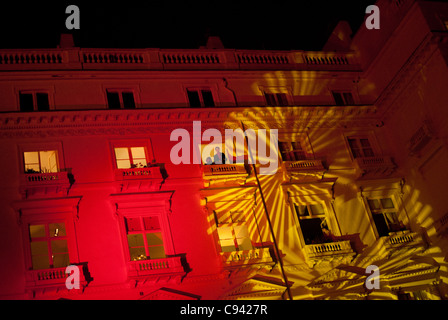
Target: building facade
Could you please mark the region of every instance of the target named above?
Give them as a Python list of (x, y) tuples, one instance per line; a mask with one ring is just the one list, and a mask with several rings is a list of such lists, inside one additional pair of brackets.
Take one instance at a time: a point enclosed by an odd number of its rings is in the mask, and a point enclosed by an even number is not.
[[(342, 21), (336, 28), (322, 51), (271, 51), (226, 49), (213, 36), (205, 47), (193, 50), (153, 49), (94, 49), (73, 47), (65, 37), (57, 49), (0, 49), (0, 148), (2, 156), (0, 192), (1, 299), (206, 299), (448, 299), (448, 205), (445, 201), (448, 157), (448, 5), (441, 2), (401, 0), (379, 0), (381, 28), (369, 31), (363, 24), (354, 36)], [(66, 266), (78, 266), (80, 288), (68, 288)], [(244, 137), (210, 141), (210, 135), (225, 137), (228, 132), (246, 132)], [(248, 131), (258, 137), (256, 148), (251, 146)], [(267, 166), (276, 169), (264, 175)]]

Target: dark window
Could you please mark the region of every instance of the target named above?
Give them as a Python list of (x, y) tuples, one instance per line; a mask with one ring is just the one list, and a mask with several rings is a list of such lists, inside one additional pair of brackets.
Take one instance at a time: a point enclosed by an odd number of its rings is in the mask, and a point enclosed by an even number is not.
[(109, 109), (120, 109), (120, 102), (119, 93), (117, 92), (113, 92), (107, 91), (107, 100)]
[(274, 94), (269, 93), (265, 93), (266, 104), (269, 106), (275, 106), (276, 104), (276, 102)]
[(354, 105), (354, 100), (352, 94), (349, 92), (337, 92), (333, 91), (332, 93), (335, 103), (340, 106), (345, 105)]
[(46, 93), (36, 93), (36, 96), (37, 110), (42, 111), (48, 111), (49, 109), (49, 101), (48, 94)]
[(123, 103), (123, 107), (126, 109), (135, 109), (135, 105), (134, 96), (132, 92), (124, 92), (122, 93)]
[(205, 108), (206, 107), (213, 107), (215, 106), (213, 98), (211, 91), (207, 90), (202, 90), (202, 96)]
[(355, 138), (351, 137), (353, 138), (348, 138), (348, 142), (353, 156), (355, 158), (370, 157), (374, 157), (375, 155), (370, 143), (368, 139), (366, 138)]
[(188, 99), (189, 101), (190, 107), (201, 107), (201, 104), (198, 91), (194, 90), (187, 90)]
[(266, 104), (269, 106), (285, 106), (289, 105), (287, 97), (288, 96), (284, 93), (275, 93), (277, 94), (271, 93), (265, 93)]
[(33, 95), (30, 93), (20, 93), (19, 97), (20, 103), (20, 111), (25, 112), (30, 112), (34, 110), (33, 104), (34, 105), (33, 99)]

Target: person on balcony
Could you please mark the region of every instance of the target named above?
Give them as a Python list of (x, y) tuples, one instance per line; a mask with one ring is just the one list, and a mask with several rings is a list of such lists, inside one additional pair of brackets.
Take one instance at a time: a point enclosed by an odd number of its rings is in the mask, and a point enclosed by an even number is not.
[(216, 152), (214, 156), (214, 164), (225, 164), (226, 160), (225, 154), (221, 152), (219, 147), (215, 147), (215, 152)]

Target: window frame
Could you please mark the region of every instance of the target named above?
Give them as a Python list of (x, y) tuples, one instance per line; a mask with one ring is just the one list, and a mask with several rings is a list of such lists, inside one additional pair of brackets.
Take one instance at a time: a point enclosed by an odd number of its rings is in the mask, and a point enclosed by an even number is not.
[[(212, 108), (217, 106), (217, 94), (213, 91), (216, 91), (211, 87), (192, 87), (188, 86), (184, 88), (184, 90), (185, 94), (187, 103), (190, 108)], [(199, 105), (197, 106), (192, 106), (190, 99), (189, 92), (194, 92), (197, 94), (199, 101)], [(205, 104), (205, 100), (203, 95), (203, 91), (210, 92), (213, 104), (212, 106), (209, 106)]]
[[(17, 98), (17, 110), (20, 112), (44, 112), (54, 110), (54, 103), (53, 98), (54, 90), (51, 86), (51, 88), (38, 88), (40, 89), (32, 88), (16, 88), (15, 90)], [(20, 98), (22, 94), (30, 94), (32, 95), (33, 105), (33, 110), (27, 111), (22, 111), (21, 104), (21, 98)], [(48, 109), (44, 110), (40, 110), (38, 107), (37, 98), (37, 94), (46, 94), (48, 99)]]
[[(18, 146), (18, 158), (19, 172), (22, 174), (27, 174), (25, 168), (25, 164), (24, 153), (27, 152), (56, 151), (57, 168), (58, 168), (57, 172), (63, 172), (65, 169), (64, 155), (63, 151), (63, 147), (61, 142), (48, 142), (46, 143), (34, 143), (22, 144)], [(40, 171), (36, 173), (41, 173)]]
[[(401, 221), (400, 216), (399, 207), (395, 195), (391, 195), (384, 195), (366, 196), (365, 201), (367, 205), (366, 207), (368, 210), (372, 218), (378, 237), (383, 237), (387, 236), (391, 233), (397, 232), (406, 230), (402, 228), (397, 230), (391, 230), (389, 225), (388, 220), (385, 215), (388, 213), (394, 213), (399, 225), (400, 223), (405, 228), (403, 221)], [(376, 215), (382, 215), (384, 220), (385, 225), (386, 225), (388, 230), (387, 234), (383, 235), (380, 234), (379, 228), (374, 217)], [(394, 208), (384, 208), (383, 209), (381, 199), (391, 199)], [(373, 200), (377, 200), (381, 208), (372, 210), (368, 202)]]
[[(289, 106), (294, 105), (294, 102), (291, 88), (287, 86), (259, 86), (259, 90), (260, 90), (263, 96), (265, 106)], [(272, 95), (272, 96), (276, 103), (274, 105), (270, 104), (269, 100), (273, 100), (267, 98), (267, 95)], [(278, 95), (284, 95), (284, 99), (280, 99), (279, 100)], [(285, 101), (280, 101), (283, 100)]]
[[(222, 253), (223, 252), (234, 252), (252, 250), (255, 248), (252, 239), (251, 240), (249, 229), (247, 225), (247, 218), (245, 213), (239, 210), (235, 212), (241, 217), (241, 216), (245, 218), (243, 221), (239, 220), (240, 221), (233, 221), (232, 214), (232, 210), (227, 211), (220, 214), (223, 215), (229, 215), (232, 222), (219, 222), (218, 214), (216, 210), (213, 210), (213, 214), (215, 219), (218, 236), (218, 242)], [(222, 239), (221, 239), (219, 230), (221, 228), (231, 228), (231, 238)], [(222, 240), (229, 240), (232, 239), (233, 241), (233, 246), (235, 250), (223, 250), (223, 246), (221, 243)], [(240, 249), (239, 239), (249, 239), (251, 248), (249, 249)], [(248, 236), (242, 237), (238, 237), (234, 227), (245, 227)]]
[[(128, 110), (132, 110), (137, 108), (137, 97), (136, 90), (132, 88), (107, 88), (105, 89), (105, 93), (106, 105), (108, 110), (119, 110), (123, 109)], [(132, 93), (133, 98), (134, 102), (134, 107), (130, 108), (126, 108), (124, 103), (123, 94), (124, 93)], [(110, 105), (108, 95), (109, 93), (113, 93), (118, 94), (119, 104), (119, 108), (111, 108)]]
[[(325, 223), (330, 233), (333, 235), (335, 234), (330, 226), (329, 219), (329, 211), (327, 203), (323, 200), (319, 201), (313, 200), (303, 201), (305, 200), (296, 200), (292, 202), (292, 205), (296, 223), (296, 227), (298, 232), (301, 243), (306, 246), (307, 245), (318, 244), (325, 243), (323, 242), (311, 243), (307, 243), (304, 234), (300, 220), (304, 220), (321, 219), (321, 230), (322, 228), (322, 224)], [(309, 213), (309, 216), (300, 217), (297, 211), (297, 206), (306, 206)], [(324, 212), (323, 214), (313, 214), (310, 207), (317, 204), (321, 205)]]
[(151, 139), (129, 139), (125, 140), (112, 140), (109, 142), (110, 148), (110, 153), (112, 162), (112, 167), (116, 170), (125, 170), (134, 169), (131, 162), (131, 168), (123, 168), (119, 169), (117, 163), (116, 155), (115, 152), (115, 148), (128, 148), (128, 152), (131, 153), (130, 148), (144, 147), (145, 151), (146, 161), (147, 164), (146, 167), (150, 167), (151, 165), (155, 163), (155, 159), (152, 147), (152, 143)]
[[(330, 90), (335, 105), (340, 106), (347, 106), (356, 105), (354, 93), (350, 90)], [(342, 102), (338, 103), (338, 98), (337, 100), (336, 95), (339, 95)], [(346, 96), (347, 95), (349, 96), (351, 100), (349, 102)]]
[(355, 157), (349, 142), (349, 139), (356, 139), (358, 140), (363, 139), (367, 139), (373, 152), (373, 157), (378, 157), (382, 155), (382, 153), (378, 143), (376, 139), (376, 137), (373, 132), (347, 132), (343, 134), (344, 142), (349, 154), (351, 160), (354, 161), (359, 158), (367, 158), (365, 157)]

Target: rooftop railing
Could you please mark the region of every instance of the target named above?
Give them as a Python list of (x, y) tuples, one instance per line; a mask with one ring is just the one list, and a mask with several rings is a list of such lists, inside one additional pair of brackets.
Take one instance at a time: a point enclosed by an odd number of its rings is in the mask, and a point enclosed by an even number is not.
[(353, 52), (340, 53), (330, 52), (280, 51), (255, 50), (211, 49), (138, 49), (78, 48), (37, 49), (6, 49), (0, 50), (0, 70), (10, 70), (85, 69), (93, 70), (98, 69), (145, 69), (149, 70), (198, 69), (236, 69), (240, 70), (262, 68), (305, 70), (315, 69), (320, 70), (327, 68), (331, 70), (358, 70), (360, 67)]

